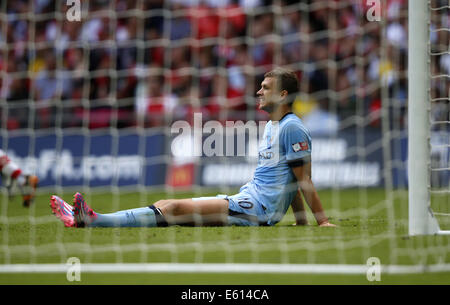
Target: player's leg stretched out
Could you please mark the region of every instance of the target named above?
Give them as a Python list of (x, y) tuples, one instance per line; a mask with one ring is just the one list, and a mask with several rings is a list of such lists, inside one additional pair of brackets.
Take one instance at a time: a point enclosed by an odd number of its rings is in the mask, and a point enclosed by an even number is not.
[(66, 227), (163, 227), (176, 224), (183, 225), (227, 225), (228, 207), (228, 201), (222, 198), (214, 198), (196, 201), (192, 199), (177, 199), (161, 200), (148, 207), (144, 207), (119, 211), (114, 213), (102, 214), (95, 212), (86, 202), (80, 193), (75, 193), (73, 200), (73, 207), (57, 196), (52, 196), (50, 202), (50, 206), (54, 215), (63, 222)]
[(173, 199), (159, 200), (150, 206), (125, 210), (107, 214), (96, 213), (86, 202), (80, 193), (75, 193), (73, 200), (73, 207), (57, 196), (52, 196), (50, 203), (53, 214), (64, 223), (65, 226), (82, 227), (163, 227), (171, 225), (204, 226), (218, 226), (231, 225), (248, 226), (267, 225), (267, 218), (262, 207), (256, 204), (251, 207), (242, 207), (242, 202), (249, 204), (248, 198), (246, 194), (239, 194), (231, 196), (221, 195), (214, 197), (207, 197), (180, 199)]
[(33, 175), (25, 175), (16, 163), (9, 159), (9, 158), (4, 151), (0, 149), (0, 171), (2, 178), (2, 180), (6, 187), (10, 195), (14, 185), (17, 185), (22, 195), (23, 201), (23, 206), (28, 207), (33, 203), (35, 195), (39, 180), (37, 176)]
[(152, 216), (149, 208), (141, 208), (129, 210), (108, 214), (101, 214), (94, 212), (86, 202), (80, 193), (75, 193), (73, 200), (73, 206), (72, 206), (56, 195), (51, 196), (50, 205), (52, 212), (57, 218), (63, 222), (66, 227), (88, 227), (134, 227), (147, 225), (148, 226), (153, 226), (150, 220), (142, 221), (142, 218), (148, 218), (151, 220)]
[(146, 207), (120, 211), (108, 214), (102, 214), (94, 212), (92, 208), (86, 203), (83, 197), (79, 192), (74, 195), (73, 204), (74, 218), (75, 222), (74, 226), (79, 227), (153, 227), (158, 225), (157, 211), (153, 208)]

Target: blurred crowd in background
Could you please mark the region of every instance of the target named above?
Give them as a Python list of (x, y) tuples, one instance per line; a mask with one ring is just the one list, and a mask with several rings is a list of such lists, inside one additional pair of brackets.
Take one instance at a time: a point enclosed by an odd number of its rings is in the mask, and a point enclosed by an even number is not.
[[(0, 129), (71, 127), (102, 128), (109, 127), (123, 128), (137, 126), (145, 127), (166, 126), (176, 120), (191, 120), (194, 112), (201, 112), (204, 120), (268, 120), (266, 114), (258, 110), (255, 98), (264, 74), (278, 65), (294, 70), (301, 81), (301, 89), (293, 108), (314, 133), (332, 134), (344, 129), (362, 125), (371, 128), (380, 128), (383, 118), (381, 109), (385, 109), (391, 128), (404, 128), (407, 123), (407, 0), (382, 0), (381, 21), (368, 20), (369, 6), (367, 1), (356, 0), (342, 1), (309, 0), (305, 1), (283, 0), (100, 0), (82, 1), (81, 21), (71, 21), (66, 17), (70, 8), (65, 1), (46, 0), (1, 1), (0, 14)], [(431, 11), (431, 52), (431, 72), (436, 75), (450, 75), (449, 32), (432, 30), (450, 26), (449, 10)], [(434, 120), (448, 120), (449, 80), (445, 77), (433, 79), (431, 94)], [(447, 1), (434, 0), (432, 6), (448, 5)]]

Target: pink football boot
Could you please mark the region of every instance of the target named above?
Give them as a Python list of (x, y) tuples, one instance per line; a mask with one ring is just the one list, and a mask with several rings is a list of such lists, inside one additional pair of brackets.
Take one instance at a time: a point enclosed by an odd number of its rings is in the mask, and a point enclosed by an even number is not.
[(51, 195), (50, 205), (53, 214), (64, 223), (64, 226), (69, 227), (74, 227), (75, 225), (75, 221), (74, 216), (73, 207), (64, 201), (64, 200), (57, 196), (53, 195), (52, 197)]

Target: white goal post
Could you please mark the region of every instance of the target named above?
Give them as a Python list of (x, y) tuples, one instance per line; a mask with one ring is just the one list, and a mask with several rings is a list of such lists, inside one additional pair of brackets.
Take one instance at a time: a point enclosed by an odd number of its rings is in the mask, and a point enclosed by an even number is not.
[(450, 231), (441, 230), (437, 221), (433, 214), (430, 205), (430, 96), (429, 38), (430, 16), (430, 1), (409, 0), (408, 19), (408, 49), (409, 53), (408, 60), (408, 87), (409, 93), (408, 102), (408, 173), (409, 189), (408, 193), (409, 199), (409, 235), (450, 234)]

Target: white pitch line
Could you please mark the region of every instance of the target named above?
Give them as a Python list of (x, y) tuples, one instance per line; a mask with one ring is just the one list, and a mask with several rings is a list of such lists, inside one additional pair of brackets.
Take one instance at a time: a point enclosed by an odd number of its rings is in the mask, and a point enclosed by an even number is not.
[[(80, 264), (80, 271), (86, 273), (244, 273), (309, 274), (366, 274), (370, 267), (365, 265), (323, 264), (220, 264), (206, 263), (202, 264), (164, 263), (143, 263), (109, 264), (105, 263), (101, 264), (88, 264)], [(72, 265), (60, 264), (5, 264), (0, 266), (0, 273), (67, 273)], [(407, 274), (431, 272), (450, 272), (450, 264), (438, 264), (434, 265), (380, 265), (381, 273), (388, 274)]]

